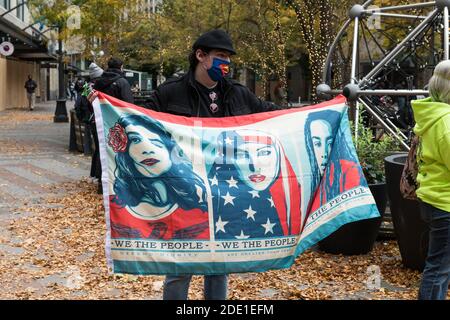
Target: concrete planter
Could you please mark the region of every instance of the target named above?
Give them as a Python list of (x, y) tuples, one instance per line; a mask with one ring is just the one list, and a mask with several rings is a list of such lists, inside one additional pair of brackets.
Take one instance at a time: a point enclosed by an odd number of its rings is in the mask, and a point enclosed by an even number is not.
[(394, 230), (399, 247), (404, 266), (416, 270), (422, 271), (424, 267), (428, 248), (428, 235), (429, 237), (428, 227), (425, 222), (421, 219), (420, 206), (418, 201), (404, 199), (400, 192), (400, 180), (404, 165), (407, 158), (407, 152), (390, 156), (385, 158), (385, 167), (387, 188)]
[(334, 254), (355, 255), (366, 254), (371, 251), (377, 238), (381, 223), (386, 207), (387, 200), (386, 189), (386, 185), (383, 183), (371, 185), (369, 187), (375, 199), (381, 217), (379, 218), (368, 219), (354, 222), (344, 225), (319, 243), (319, 249), (325, 252)]

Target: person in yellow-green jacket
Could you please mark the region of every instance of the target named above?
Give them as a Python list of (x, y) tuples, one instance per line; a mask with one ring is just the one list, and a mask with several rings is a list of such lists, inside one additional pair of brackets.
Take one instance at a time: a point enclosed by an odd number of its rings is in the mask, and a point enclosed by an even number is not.
[(425, 99), (412, 101), (412, 106), (416, 123), (414, 131), (420, 138), (420, 145), (418, 149), (418, 165), (419, 169), (417, 180), (419, 186), (416, 192), (420, 201), (422, 217), (429, 226), (430, 235), (428, 252), (419, 293), (419, 300), (446, 300), (450, 277), (450, 59), (438, 63), (429, 84), (430, 97)]

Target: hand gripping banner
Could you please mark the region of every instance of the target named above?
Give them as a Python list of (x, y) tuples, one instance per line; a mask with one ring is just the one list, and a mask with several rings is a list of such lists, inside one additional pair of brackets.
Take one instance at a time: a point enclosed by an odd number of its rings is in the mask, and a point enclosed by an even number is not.
[(257, 272), (290, 267), (297, 256), (345, 224), (359, 220), (379, 217), (375, 203), (361, 170), (351, 137), (345, 98), (341, 97), (315, 106), (226, 118), (190, 118), (151, 111), (99, 93), (99, 98), (94, 103), (97, 130), (99, 136), (104, 200), (107, 228), (106, 250), (108, 265), (113, 273), (142, 274), (222, 274), (242, 272)]

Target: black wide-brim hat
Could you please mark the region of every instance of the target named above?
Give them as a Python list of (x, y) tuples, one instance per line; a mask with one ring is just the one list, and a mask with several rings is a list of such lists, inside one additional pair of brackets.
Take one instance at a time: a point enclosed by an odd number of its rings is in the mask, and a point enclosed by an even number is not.
[(233, 47), (232, 41), (230, 37), (224, 30), (218, 29), (214, 29), (214, 30), (207, 32), (203, 34), (197, 39), (193, 45), (193, 49), (195, 50), (202, 47), (204, 48), (217, 49), (225, 50), (229, 52), (233, 55), (237, 54)]

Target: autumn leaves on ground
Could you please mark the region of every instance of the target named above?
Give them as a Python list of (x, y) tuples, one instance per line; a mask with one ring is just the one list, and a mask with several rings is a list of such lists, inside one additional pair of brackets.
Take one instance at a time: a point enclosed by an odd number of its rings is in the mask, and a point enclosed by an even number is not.
[[(86, 179), (79, 182), (51, 186), (56, 190), (65, 190), (65, 197), (49, 199), (38, 205), (26, 205), (17, 211), (30, 213), (23, 217), (10, 221), (8, 228), (8, 236), (0, 236), (0, 246), (8, 246), (11, 253), (0, 256), (0, 279), (3, 289), (0, 293), (0, 299), (161, 299), (163, 276), (144, 276), (108, 275), (104, 250), (105, 229), (104, 212), (101, 196), (96, 194), (96, 185)], [(402, 268), (398, 247), (395, 241), (377, 243), (373, 251), (368, 255), (349, 257), (330, 255), (313, 250), (309, 250), (300, 256), (291, 268), (261, 273), (235, 274), (230, 276), (229, 299), (416, 299), (421, 273)], [(189, 294), (189, 299), (202, 299), (202, 277), (194, 277)], [(370, 289), (370, 275), (378, 266), (381, 273), (381, 287), (377, 289)]]

